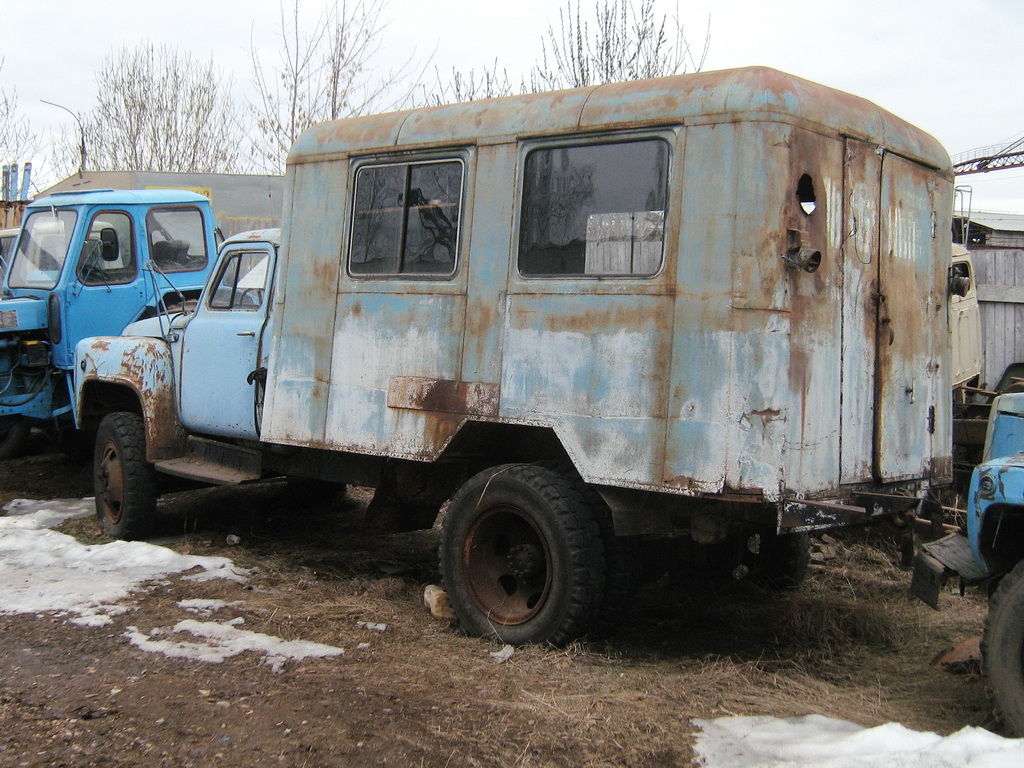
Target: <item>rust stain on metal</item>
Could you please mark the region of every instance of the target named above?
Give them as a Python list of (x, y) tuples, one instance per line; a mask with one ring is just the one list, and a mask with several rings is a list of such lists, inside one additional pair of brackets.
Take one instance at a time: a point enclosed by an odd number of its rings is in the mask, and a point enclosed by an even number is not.
[(498, 384), (435, 379), (423, 377), (406, 377), (394, 376), (389, 381), (387, 404), (390, 408), (428, 411), (442, 413), (476, 415), (490, 417), (497, 417), (500, 389)]

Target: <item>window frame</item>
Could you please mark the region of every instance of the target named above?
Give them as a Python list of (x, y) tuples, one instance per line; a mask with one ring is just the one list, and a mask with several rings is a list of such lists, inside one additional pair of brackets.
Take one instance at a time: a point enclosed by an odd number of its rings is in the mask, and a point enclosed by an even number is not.
[[(211, 260), (216, 258), (216, 253), (210, 255), (207, 237), (207, 223), (204, 209), (197, 205), (185, 203), (176, 205), (155, 206), (151, 207), (146, 211), (145, 222), (145, 234), (148, 252), (148, 263), (157, 267), (159, 271), (168, 274), (178, 274), (204, 271), (210, 264)], [(153, 254), (153, 244), (152, 233), (157, 230), (150, 225), (151, 218), (157, 213), (165, 211), (185, 211), (190, 210), (198, 212), (201, 224), (202, 241), (204, 246), (205, 260), (201, 265), (194, 267), (168, 270), (157, 264)]]
[[(217, 306), (213, 303), (227, 269), (233, 263), (237, 265), (244, 256), (252, 254), (264, 255), (269, 262), (273, 258), (272, 254), (261, 248), (247, 248), (241, 247), (232, 250), (221, 260), (213, 280), (211, 280), (208, 295), (205, 300), (207, 310), (213, 312), (258, 312), (268, 305), (270, 297), (265, 278), (264, 284), (259, 290), (264, 291), (260, 303), (254, 306), (246, 306), (234, 303), (230, 306)], [(238, 270), (236, 266), (233, 288), (233, 298), (238, 289), (239, 278)]]
[[(8, 269), (4, 281), (9, 289), (16, 289), (52, 291), (60, 284), (68, 268), (68, 262), (77, 232), (77, 223), (82, 211), (75, 207), (61, 207), (51, 206), (47, 208), (26, 209), (22, 224), (16, 243), (17, 247), (8, 259)], [(26, 249), (35, 240), (32, 236), (34, 231), (26, 225), (36, 216), (41, 218), (47, 214), (55, 218), (59, 216), (72, 216), (70, 226), (65, 226), (66, 240), (66, 247), (53, 280), (32, 284), (21, 274), (25, 271), (20, 268), (20, 262), (29, 259)]]
[[(461, 254), (464, 223), (467, 211), (470, 161), (469, 153), (462, 149), (435, 154), (417, 154), (409, 156), (369, 156), (352, 160), (350, 167), (350, 184), (347, 196), (348, 217), (347, 230), (347, 241), (344, 247), (344, 257), (345, 273), (350, 279), (358, 281), (391, 281), (402, 280), (444, 282), (453, 281), (461, 270)], [(453, 262), (450, 272), (438, 273), (410, 272), (379, 272), (373, 273), (353, 271), (353, 257), (355, 250), (358, 182), (360, 173), (368, 169), (405, 166), (407, 175), (411, 167), (443, 163), (458, 163), (461, 170), (460, 188), (458, 198), (458, 221), (454, 238)], [(400, 247), (404, 250), (408, 230), (407, 223), (408, 214), (411, 209), (407, 202), (403, 205), (402, 228), (400, 235)]]
[[(136, 221), (129, 211), (123, 209), (114, 208), (95, 211), (90, 218), (88, 227), (85, 231), (85, 235), (75, 270), (75, 277), (84, 287), (98, 287), (129, 284), (135, 281), (140, 273), (139, 254), (137, 246)], [(133, 256), (133, 274), (126, 279), (113, 281), (109, 280), (97, 282), (86, 281), (82, 274), (87, 248), (89, 244), (89, 236), (98, 217), (113, 214), (124, 215), (129, 222), (130, 245)]]
[[(582, 280), (592, 283), (623, 280), (634, 282), (655, 280), (665, 273), (668, 254), (670, 214), (678, 193), (674, 192), (676, 168), (675, 163), (675, 150), (678, 137), (677, 130), (670, 130), (618, 133), (576, 134), (571, 136), (546, 138), (521, 141), (519, 146), (518, 179), (514, 204), (515, 211), (512, 236), (513, 246), (511, 257), (514, 263), (514, 273), (519, 279), (529, 281), (571, 281)], [(579, 273), (533, 274), (523, 272), (520, 265), (522, 251), (525, 202), (527, 190), (526, 166), (529, 156), (536, 152), (562, 149), (639, 143), (661, 141), (667, 152), (665, 167), (664, 205), (663, 209), (661, 251), (658, 269), (649, 274), (615, 273)]]

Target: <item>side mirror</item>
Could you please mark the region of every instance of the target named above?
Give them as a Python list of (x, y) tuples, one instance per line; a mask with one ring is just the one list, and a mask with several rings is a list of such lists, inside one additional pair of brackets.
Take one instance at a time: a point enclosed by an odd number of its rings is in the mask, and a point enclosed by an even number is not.
[(962, 264), (954, 264), (950, 269), (949, 273), (948, 288), (949, 294), (953, 296), (963, 297), (969, 292), (972, 282), (966, 265)]
[(117, 233), (114, 229), (107, 228), (100, 231), (101, 257), (105, 262), (112, 262), (117, 260), (119, 256), (119, 245)]

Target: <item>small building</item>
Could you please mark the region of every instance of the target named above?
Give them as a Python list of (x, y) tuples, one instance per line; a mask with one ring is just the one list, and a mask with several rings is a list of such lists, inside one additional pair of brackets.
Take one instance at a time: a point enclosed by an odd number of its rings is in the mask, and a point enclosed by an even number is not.
[(217, 220), (217, 224), (225, 237), (249, 230), (280, 227), (283, 207), (284, 177), (267, 175), (198, 173), (123, 171), (86, 171), (81, 174), (74, 174), (40, 193), (42, 197), (57, 192), (81, 191), (91, 189), (173, 189), (193, 191), (210, 198)]
[(969, 249), (982, 248), (1024, 248), (1024, 214), (987, 212), (978, 211), (965, 215), (955, 215), (953, 221), (954, 241), (966, 244)]

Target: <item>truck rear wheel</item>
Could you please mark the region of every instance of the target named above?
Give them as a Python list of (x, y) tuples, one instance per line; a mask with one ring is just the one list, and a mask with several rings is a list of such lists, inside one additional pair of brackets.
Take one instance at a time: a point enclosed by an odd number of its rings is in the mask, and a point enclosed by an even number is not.
[(1024, 560), (1003, 578), (991, 601), (983, 639), (983, 652), (985, 672), (996, 711), (1010, 735), (1017, 737), (1024, 737)]
[(25, 453), (30, 432), (30, 424), (24, 419), (20, 415), (0, 420), (0, 459), (18, 458)]
[(94, 457), (94, 487), (97, 519), (104, 534), (121, 539), (139, 539), (147, 537), (154, 527), (157, 499), (155, 470), (146, 461), (144, 421), (137, 413), (117, 412), (105, 416), (98, 429)]
[(604, 595), (604, 557), (600, 530), (593, 512), (571, 480), (552, 468), (532, 465), (506, 465), (482, 471), (463, 485), (451, 500), (445, 520), (440, 549), (440, 569), (449, 600), (464, 630), (470, 635), (489, 636), (510, 644), (543, 643), (561, 646), (586, 633), (594, 622)]

